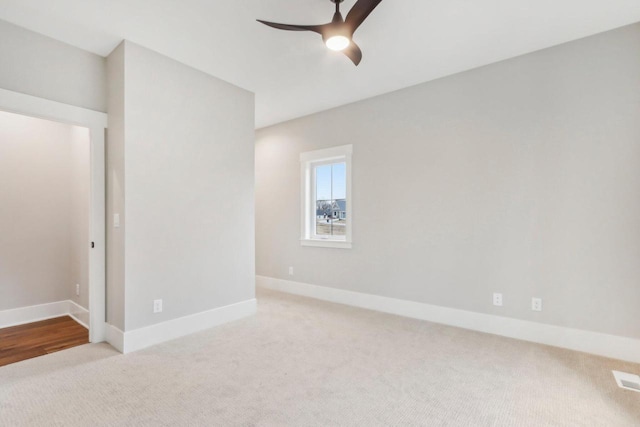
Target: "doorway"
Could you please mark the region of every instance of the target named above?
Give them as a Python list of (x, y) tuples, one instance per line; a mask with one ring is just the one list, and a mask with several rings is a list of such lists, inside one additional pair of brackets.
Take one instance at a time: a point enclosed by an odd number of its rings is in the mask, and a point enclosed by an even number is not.
[[(69, 135), (69, 156), (65, 161), (44, 146), (32, 147), (39, 169), (22, 168), (20, 157), (27, 152), (15, 144), (11, 163), (17, 172), (10, 186), (3, 186), (19, 193), (7, 198), (16, 202), (18, 208), (13, 214), (1, 213), (15, 221), (14, 231), (27, 231), (23, 239), (13, 237), (10, 244), (15, 250), (11, 265), (9, 277), (3, 277), (0, 267), (0, 328), (23, 326), (16, 329), (24, 331), (28, 324), (49, 319), (43, 327), (53, 327), (56, 318), (67, 317), (88, 329), (88, 342), (104, 342), (106, 333), (105, 312), (105, 163), (104, 140), (107, 121), (106, 114), (10, 91), (0, 89), (0, 114), (4, 115), (6, 127), (9, 113), (24, 127), (50, 126), (45, 131), (50, 137), (52, 131)], [(16, 290), (16, 272), (25, 271), (30, 279), (30, 289)], [(29, 186), (39, 180), (43, 186), (44, 196), (35, 203)], [(59, 184), (68, 183), (66, 198), (60, 197)], [(81, 342), (80, 331), (67, 329), (75, 337), (69, 341)], [(50, 276), (54, 276), (61, 286), (51, 285)], [(69, 262), (66, 269), (61, 267), (66, 256)], [(32, 227), (24, 225), (32, 219)], [(51, 242), (55, 236), (59, 238), (56, 243)], [(31, 126), (41, 119), (40, 125)], [(53, 182), (47, 183), (47, 175)], [(33, 259), (42, 261), (34, 264)], [(50, 268), (57, 263), (58, 268)]]

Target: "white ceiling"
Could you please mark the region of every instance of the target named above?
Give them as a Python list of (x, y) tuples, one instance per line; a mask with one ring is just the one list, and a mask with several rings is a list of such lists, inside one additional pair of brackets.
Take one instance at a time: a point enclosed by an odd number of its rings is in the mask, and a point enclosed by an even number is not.
[[(331, 19), (334, 7), (328, 0), (0, 0), (0, 18), (98, 54), (105, 56), (123, 39), (127, 39), (256, 93), (256, 126), (261, 127), (373, 96), (640, 21), (640, 0), (384, 0), (357, 32), (354, 39), (363, 49), (363, 62), (356, 68), (344, 55), (326, 50), (317, 34), (279, 31), (254, 22), (256, 18), (288, 23), (306, 24), (325, 23)], [(356, 0), (344, 0), (343, 11), (349, 10)]]

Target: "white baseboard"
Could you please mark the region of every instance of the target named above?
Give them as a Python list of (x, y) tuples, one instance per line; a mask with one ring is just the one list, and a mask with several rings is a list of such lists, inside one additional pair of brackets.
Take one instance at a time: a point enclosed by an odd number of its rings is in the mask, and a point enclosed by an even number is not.
[(55, 302), (0, 311), (0, 328), (3, 328), (45, 320), (68, 315), (83, 326), (88, 328), (89, 311), (74, 302), (69, 300)]
[(124, 332), (112, 325), (107, 325), (107, 340), (113, 347), (126, 354), (135, 351), (220, 325), (232, 321), (255, 314), (257, 308), (256, 299), (249, 300), (175, 319), (130, 331)]
[(327, 301), (398, 315), (517, 339), (534, 342), (636, 363), (640, 363), (640, 340), (624, 337), (533, 322), (409, 301), (355, 292), (262, 276), (256, 276), (256, 284), (266, 288)]
[(121, 353), (124, 353), (124, 332), (118, 328), (112, 325), (107, 323), (106, 326), (106, 342), (107, 342)]
[(90, 319), (89, 314), (89, 310), (88, 310), (75, 302), (69, 299), (69, 316), (73, 318), (75, 321), (83, 326), (87, 329), (89, 329), (89, 321)]

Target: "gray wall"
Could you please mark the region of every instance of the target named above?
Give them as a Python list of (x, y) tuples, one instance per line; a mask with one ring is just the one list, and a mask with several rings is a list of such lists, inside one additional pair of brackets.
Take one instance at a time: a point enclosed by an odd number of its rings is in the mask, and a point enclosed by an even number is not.
[[(110, 120), (115, 120), (122, 130), (110, 128), (109, 144), (116, 138), (117, 151), (124, 148), (123, 158), (124, 172), (118, 183), (124, 184), (124, 214), (120, 211), (122, 224), (125, 228), (124, 247), (116, 249), (124, 253), (125, 331), (254, 298), (255, 267), (254, 262), (254, 96), (250, 93), (149, 50), (126, 41), (109, 57), (110, 79), (123, 87), (113, 87), (114, 101), (120, 109), (112, 111), (110, 102)], [(152, 313), (153, 299), (164, 299), (164, 312), (157, 314)], [(111, 74), (112, 69), (121, 68), (121, 78)], [(118, 167), (110, 164), (110, 173)], [(108, 218), (115, 212), (108, 208)], [(108, 157), (115, 157), (112, 149)]]
[[(71, 299), (88, 308), (88, 274), (89, 144), (89, 134), (87, 129), (9, 113), (0, 112), (0, 310), (16, 308)], [(80, 297), (75, 297), (75, 283), (81, 285)]]
[[(70, 164), (68, 168), (69, 180), (70, 211), (69, 215), (71, 247), (70, 256), (70, 268), (72, 281), (71, 296), (72, 300), (85, 308), (89, 310), (89, 262), (90, 222), (91, 171), (90, 154), (90, 136), (89, 129), (70, 125), (70, 138), (68, 143), (70, 150)], [(76, 295), (75, 284), (80, 284), (80, 295)]]
[(0, 20), (0, 55), (2, 66), (0, 66), (0, 88), (99, 111), (106, 112), (106, 70), (105, 59), (99, 56)]
[[(257, 131), (256, 157), (257, 274), (320, 285), (630, 337), (640, 338), (640, 285), (640, 197), (640, 23), (606, 33)], [(343, 144), (353, 144), (353, 250), (300, 247), (300, 152)], [(544, 312), (538, 313), (529, 310), (533, 295), (544, 299)], [(492, 307), (492, 292), (504, 293), (504, 307)], [(295, 267), (295, 277), (287, 274), (288, 266)]]
[[(109, 125), (106, 141), (106, 268), (106, 280), (107, 322), (123, 330), (125, 314), (124, 268), (125, 258), (124, 235), (126, 227), (125, 215), (124, 140), (124, 103), (125, 97), (124, 54), (125, 46), (123, 42), (107, 57), (108, 95)], [(113, 217), (116, 212), (120, 217), (120, 228), (113, 227)]]

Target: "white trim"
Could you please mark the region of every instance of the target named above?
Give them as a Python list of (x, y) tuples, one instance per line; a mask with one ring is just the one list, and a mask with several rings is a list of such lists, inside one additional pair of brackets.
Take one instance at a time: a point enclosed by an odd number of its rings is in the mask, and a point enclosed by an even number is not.
[(256, 285), (275, 290), (337, 303), (453, 326), (563, 348), (636, 363), (640, 363), (640, 340), (631, 338), (563, 327), (480, 313), (362, 293), (361, 293), (262, 276), (256, 276)]
[(87, 329), (89, 329), (89, 320), (90, 322), (89, 310), (83, 307), (72, 300), (69, 300), (69, 316), (73, 318), (75, 321), (83, 326)]
[(105, 294), (105, 180), (104, 173), (105, 163), (104, 150), (105, 130), (108, 125), (108, 114), (41, 98), (0, 88), (0, 110), (88, 128), (90, 133), (91, 153), (91, 205), (89, 239), (95, 243), (95, 248), (90, 249), (90, 242), (86, 242), (89, 253), (89, 342), (100, 342), (105, 340), (106, 336), (105, 309), (106, 305)]
[(112, 346), (120, 352), (124, 354), (124, 332), (118, 328), (110, 324), (107, 323), (105, 333), (106, 338), (105, 340)]
[(107, 128), (108, 116), (104, 113), (33, 96), (0, 88), (0, 109), (10, 112), (56, 121), (87, 127), (98, 127)]
[(90, 316), (89, 320), (90, 342), (103, 342), (106, 338), (106, 221), (105, 212), (106, 206), (105, 183), (105, 127), (90, 127), (90, 136), (91, 144), (90, 151), (91, 163), (90, 172), (91, 176), (90, 189), (91, 205), (89, 239), (95, 244), (95, 248), (90, 248), (90, 243), (86, 242), (89, 253), (89, 308)]
[(139, 350), (174, 339), (246, 317), (256, 313), (257, 303), (255, 299), (249, 300), (182, 317), (126, 332), (120, 330), (112, 325), (108, 325), (107, 332), (107, 341), (114, 347), (125, 354)]
[[(71, 313), (69, 313), (68, 316), (72, 318), (75, 322), (79, 324), (88, 330), (89, 330), (89, 327), (87, 323), (81, 320), (80, 319), (80, 318), (75, 315)], [(88, 315), (88, 312), (87, 313)]]
[(300, 154), (300, 162), (313, 162), (321, 160), (329, 160), (339, 158), (353, 154), (353, 147), (352, 143), (347, 145), (337, 146), (306, 152)]
[(318, 239), (301, 239), (301, 246), (320, 247), (331, 248), (348, 249), (352, 249), (352, 243), (348, 241), (340, 240), (334, 240), (328, 239), (324, 240)]
[[(352, 187), (352, 161), (353, 145), (351, 144), (306, 152), (300, 154), (301, 168), (301, 246), (307, 246), (350, 249), (352, 245), (352, 220), (353, 216)], [(348, 212), (345, 222), (345, 238), (334, 238), (320, 239), (315, 236), (316, 218), (316, 206), (315, 185), (314, 166), (321, 164), (332, 163), (337, 161), (346, 162), (346, 170), (345, 197)]]
[(83, 317), (84, 311), (88, 317), (88, 311), (71, 300), (64, 300), (55, 302), (4, 310), (0, 311), (0, 328), (4, 328), (41, 321), (64, 316), (69, 316), (82, 325), (87, 328), (87, 325), (78, 319)]
[[(614, 376), (616, 382), (619, 387), (631, 391), (640, 392), (640, 389), (635, 388), (636, 384), (640, 385), (640, 376), (633, 374), (617, 371), (613, 370), (612, 372)], [(626, 381), (628, 384), (633, 386), (633, 388), (624, 384)]]

